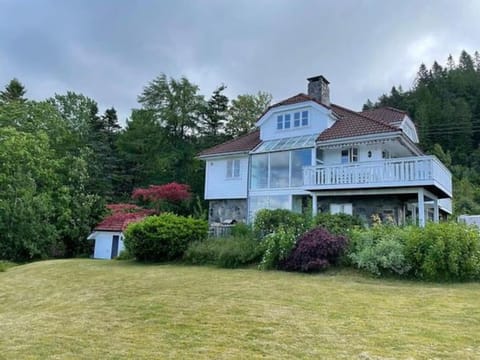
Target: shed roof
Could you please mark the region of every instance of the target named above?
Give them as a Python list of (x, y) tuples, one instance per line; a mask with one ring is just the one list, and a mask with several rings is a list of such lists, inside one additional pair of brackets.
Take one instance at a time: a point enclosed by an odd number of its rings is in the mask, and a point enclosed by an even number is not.
[(141, 208), (135, 205), (127, 204), (111, 204), (106, 207), (113, 212), (104, 218), (94, 229), (96, 231), (108, 231), (121, 232), (125, 230), (128, 225), (133, 222), (137, 222), (142, 220), (146, 217), (153, 214), (155, 210)]

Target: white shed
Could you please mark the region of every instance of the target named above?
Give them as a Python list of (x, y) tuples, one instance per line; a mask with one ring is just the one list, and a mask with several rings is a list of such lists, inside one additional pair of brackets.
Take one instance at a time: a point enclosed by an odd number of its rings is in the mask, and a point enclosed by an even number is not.
[(87, 240), (94, 240), (95, 244), (93, 257), (97, 259), (113, 259), (119, 255), (124, 248), (123, 238), (123, 233), (118, 231), (94, 231), (88, 236)]
[(97, 259), (113, 259), (117, 257), (124, 248), (124, 237), (123, 232), (130, 223), (140, 221), (154, 212), (150, 210), (143, 209), (135, 205), (127, 204), (111, 204), (106, 207), (113, 213), (108, 216), (94, 228), (93, 232), (86, 239), (95, 241), (94, 252), (93, 257)]

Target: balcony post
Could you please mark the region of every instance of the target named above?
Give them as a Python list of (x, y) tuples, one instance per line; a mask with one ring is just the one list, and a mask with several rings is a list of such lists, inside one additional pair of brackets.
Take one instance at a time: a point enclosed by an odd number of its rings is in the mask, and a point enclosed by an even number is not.
[(317, 195), (314, 193), (312, 193), (312, 216), (316, 216), (318, 211)]
[(418, 190), (418, 214), (419, 226), (421, 227), (425, 227), (425, 212), (424, 195), (424, 191), (425, 190), (422, 189)]
[(434, 199), (433, 204), (434, 202), (434, 222), (437, 223), (439, 222), (439, 208), (438, 199)]

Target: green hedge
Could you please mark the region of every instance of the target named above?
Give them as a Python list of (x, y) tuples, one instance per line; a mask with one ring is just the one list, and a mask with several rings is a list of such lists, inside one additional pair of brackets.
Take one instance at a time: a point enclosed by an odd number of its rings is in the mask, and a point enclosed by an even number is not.
[(425, 228), (414, 226), (401, 227), (380, 225), (367, 229), (352, 231), (350, 243), (347, 256), (353, 266), (366, 270), (376, 275), (393, 274), (427, 280), (443, 281), (466, 280), (480, 280), (480, 233), (478, 228), (452, 222), (443, 223), (428, 223)]
[(184, 255), (184, 259), (187, 263), (199, 265), (207, 265), (205, 264), (215, 265), (224, 268), (236, 268), (250, 264), (259, 260), (261, 254), (258, 245), (258, 241), (250, 237), (238, 236), (233, 236), (225, 238), (211, 238), (204, 241), (191, 243)]
[(130, 224), (126, 230), (124, 244), (128, 252), (138, 260), (143, 261), (161, 261), (174, 260), (181, 257), (191, 242), (200, 241), (206, 238), (208, 230), (208, 225), (206, 221), (196, 219), (189, 217), (178, 216), (170, 213), (165, 213), (158, 216), (150, 216), (141, 222)]
[(480, 234), (478, 228), (451, 222), (436, 224), (430, 223), (424, 228), (410, 233), (405, 245), (405, 254), (412, 267), (415, 276), (419, 278), (431, 280), (471, 280), (480, 278)]
[(362, 223), (361, 219), (356, 216), (340, 213), (341, 214), (320, 213), (314, 217), (312, 222), (313, 227), (323, 227), (333, 234), (340, 235), (348, 235), (348, 232), (353, 229), (362, 228), (364, 224)]

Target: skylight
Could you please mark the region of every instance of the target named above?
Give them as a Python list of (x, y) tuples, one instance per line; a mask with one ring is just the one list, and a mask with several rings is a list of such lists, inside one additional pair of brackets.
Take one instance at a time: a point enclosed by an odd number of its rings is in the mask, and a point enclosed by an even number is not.
[(305, 148), (314, 147), (317, 135), (306, 135), (294, 137), (277, 139), (268, 141), (265, 141), (261, 144), (251, 153), (259, 153), (277, 151)]

